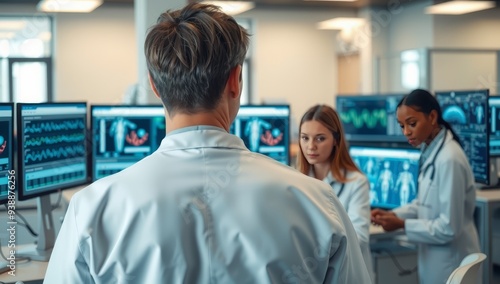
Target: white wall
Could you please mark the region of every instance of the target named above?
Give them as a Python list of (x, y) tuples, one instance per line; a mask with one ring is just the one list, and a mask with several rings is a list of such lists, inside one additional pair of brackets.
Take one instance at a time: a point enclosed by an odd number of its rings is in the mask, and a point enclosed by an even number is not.
[(475, 48), (500, 49), (500, 7), (458, 16), (452, 16), (438, 15), (434, 16), (434, 47)]
[(285, 100), (291, 105), (292, 113), (296, 121), (299, 121), (303, 113), (310, 107), (316, 104), (334, 104), (334, 97), (337, 92), (337, 63), (335, 47), (335, 31), (318, 30), (315, 25), (321, 21), (340, 16), (355, 16), (355, 11), (349, 10), (311, 10), (285, 9), (255, 9), (241, 15), (241, 17), (254, 19), (253, 52), (253, 82), (252, 87), (253, 103), (260, 103), (264, 101), (280, 101)]
[[(432, 77), (431, 82), (436, 90), (450, 88), (450, 85), (455, 85), (461, 89), (468, 89), (485, 88), (489, 89), (491, 94), (498, 94), (500, 86), (499, 62), (498, 53), (492, 52), (481, 53), (465, 52), (460, 53), (454, 52), (440, 52), (433, 55)], [(483, 49), (500, 50), (500, 38), (499, 34), (500, 26), (500, 7), (458, 16), (448, 16), (440, 15), (434, 17), (435, 27), (434, 41), (437, 48), (470, 49)], [(443, 69), (453, 64), (456, 68), (447, 68), (445, 73)]]
[(377, 43), (372, 54), (373, 60), (377, 60), (376, 71), (374, 71), (375, 85), (374, 91), (378, 91), (382, 93), (403, 93), (408, 91), (403, 88), (401, 84), (401, 64), (400, 55), (401, 51), (412, 49), (432, 48), (434, 44), (434, 24), (433, 17), (424, 13), (426, 7), (432, 4), (432, 1), (427, 0), (423, 1), (418, 1), (408, 2), (401, 6), (393, 12), (383, 33), (387, 33), (386, 37), (379, 37), (375, 39)]
[[(315, 29), (317, 22), (340, 16), (357, 16), (357, 11), (350, 9), (326, 9), (257, 8), (236, 17), (254, 19), (252, 82), (253, 104), (265, 101), (289, 101), (296, 121), (309, 106), (319, 103), (334, 104), (334, 97), (337, 92), (336, 32)], [(56, 14), (55, 92), (57, 100), (86, 100), (92, 103), (118, 103), (129, 85), (137, 82), (137, 58), (138, 50), (135, 32), (133, 6), (105, 5), (89, 14)], [(426, 47), (465, 47), (500, 48), (500, 37), (496, 36), (500, 26), (499, 8), (460, 16), (430, 16), (422, 13), (431, 0), (403, 4), (397, 13), (393, 13), (388, 21), (378, 20), (374, 14), (385, 9), (365, 13), (370, 20), (383, 25), (379, 33), (371, 36), (368, 55), (363, 54), (361, 69), (364, 73), (362, 91), (369, 93), (373, 82), (372, 65), (376, 56), (388, 59), (393, 57), (403, 50)], [(25, 8), (21, 5), (9, 6), (2, 5), (2, 13), (35, 13), (34, 8)], [(400, 79), (390, 71), (380, 75)], [(492, 85), (497, 81), (488, 77)]]
[(137, 82), (137, 47), (135, 38), (134, 17), (133, 6), (103, 6), (88, 14), (61, 13), (56, 15), (56, 38), (55, 65), (55, 81), (56, 97), (57, 101), (85, 100), (91, 103), (120, 103), (124, 94), (129, 86)]
[(493, 53), (477, 53), (437, 52), (433, 52), (431, 56), (432, 60), (431, 67), (432, 72), (431, 85), (431, 90), (437, 91), (454, 90), (465, 90), (489, 88), (491, 94), (496, 94), (496, 87), (489, 84), (491, 74), (496, 74), (496, 55)]
[(422, 1), (413, 1), (402, 6), (401, 12), (394, 16), (390, 22), (389, 31), (388, 53), (400, 52), (404, 50), (428, 47), (433, 47), (434, 43), (434, 26), (435, 28), (433, 17), (424, 13), (426, 7), (432, 4), (433, 1), (426, 0)]

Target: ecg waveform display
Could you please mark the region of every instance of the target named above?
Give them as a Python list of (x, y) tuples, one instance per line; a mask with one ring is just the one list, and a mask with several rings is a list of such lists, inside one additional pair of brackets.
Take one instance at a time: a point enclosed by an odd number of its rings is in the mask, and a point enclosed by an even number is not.
[(40, 163), (49, 162), (78, 157), (84, 157), (86, 153), (85, 150), (85, 123), (83, 119), (73, 118), (71, 119), (56, 119), (43, 121), (26, 119), (24, 122), (24, 162), (26, 166)]
[(351, 126), (358, 131), (363, 133), (372, 132), (376, 133), (385, 132), (387, 124), (387, 113), (384, 105), (382, 109), (372, 109), (364, 108), (359, 110), (354, 108), (344, 111), (340, 113), (340, 118), (344, 124)]
[(85, 145), (72, 145), (74, 146), (69, 146), (53, 148), (36, 150), (25, 150), (25, 164), (29, 165), (28, 164), (44, 162), (58, 161), (62, 159), (65, 159), (77, 157), (81, 157), (85, 155)]
[(254, 106), (248, 106), (242, 105), (230, 129), (230, 133), (235, 135), (241, 138), (250, 151), (260, 153), (270, 157), (284, 164), (289, 165), (289, 121), (290, 117), (289, 106), (274, 106), (270, 105)]
[(472, 168), (477, 183), (489, 184), (489, 170), (490, 166), (489, 157), (489, 106), (488, 102), (489, 90), (474, 90), (472, 91), (462, 91), (436, 92), (436, 97), (441, 107), (443, 119), (452, 125), (453, 129), (457, 134), (461, 140), (462, 146)]
[(83, 133), (73, 133), (75, 134), (65, 135), (43, 136), (30, 138), (26, 139), (25, 144), (28, 147), (33, 147), (45, 145), (49, 145), (65, 143), (72, 143), (84, 141), (85, 137)]
[(343, 125), (345, 134), (348, 141), (358, 141), (365, 142), (382, 141), (386, 142), (393, 141), (404, 141), (405, 139), (398, 125), (396, 115), (396, 109), (397, 105), (401, 99), (403, 95), (374, 95), (370, 96), (337, 96), (336, 103), (336, 108)]
[(116, 173), (132, 165), (155, 151), (159, 146), (166, 133), (166, 128), (163, 106), (92, 106), (92, 117), (93, 149), (92, 153), (93, 179), (94, 180)]
[(58, 189), (62, 189), (76, 185), (82, 184), (87, 181), (87, 160), (86, 139), (87, 135), (86, 122), (86, 103), (49, 103), (47, 104), (18, 104), (18, 132), (22, 134), (20, 138), (19, 157), (22, 180), (20, 184), (22, 191), (20, 195), (21, 200), (50, 193)]
[(24, 133), (27, 134), (48, 133), (46, 132), (52, 133), (56, 132), (61, 133), (61, 132), (65, 133), (75, 131), (80, 131), (85, 128), (84, 122), (80, 119), (72, 119), (70, 120), (59, 120), (55, 121), (35, 122), (27, 122)]

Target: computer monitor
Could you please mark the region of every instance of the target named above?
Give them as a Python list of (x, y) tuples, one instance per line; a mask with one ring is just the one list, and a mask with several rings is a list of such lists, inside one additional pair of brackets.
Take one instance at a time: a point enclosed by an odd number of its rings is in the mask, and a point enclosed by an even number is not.
[(87, 106), (85, 102), (74, 102), (70, 103), (17, 103), (18, 168), (18, 197), (20, 201), (38, 197), (38, 214), (40, 229), (38, 235), (37, 245), (36, 249), (29, 248), (28, 251), (19, 251), (18, 256), (27, 256), (35, 260), (48, 260), (55, 240), (55, 235), (52, 217), (52, 207), (49, 194), (60, 190), (88, 183), (86, 142), (87, 134), (86, 122), (87, 118)]
[(461, 140), (462, 146), (471, 166), (476, 182), (488, 185), (490, 181), (489, 138), (489, 110), (488, 103), (489, 91), (485, 89), (483, 90), (459, 91), (450, 91), (436, 92), (436, 98), (441, 106), (443, 119), (452, 125), (453, 129)]
[(490, 129), (489, 148), (490, 158), (494, 157), (496, 158), (500, 157), (500, 96), (490, 96), (488, 100), (489, 108), (490, 125)]
[(268, 156), (286, 165), (290, 165), (289, 142), (290, 144), (290, 109), (289, 105), (241, 105), (237, 116), (231, 126), (230, 133), (231, 133), (241, 138), (250, 151), (260, 153)]
[(409, 203), (417, 197), (418, 189), (418, 178), (420, 153), (419, 149), (386, 147), (380, 148), (356, 146), (350, 146), (349, 153), (361, 171), (365, 174), (369, 181), (370, 185), (370, 202), (372, 208), (392, 209)]
[(14, 146), (13, 139), (14, 137), (13, 132), (14, 126), (13, 107), (13, 103), (0, 103), (0, 204), (6, 204), (9, 200), (9, 194), (12, 200), (15, 200), (15, 194), (14, 190), (16, 186), (16, 179), (15, 170), (13, 166), (13, 160)]
[(118, 172), (132, 165), (155, 151), (159, 146), (166, 133), (165, 114), (163, 106), (159, 105), (91, 105), (91, 125), (93, 141), (92, 146), (92, 157), (91, 161), (92, 171), (92, 180), (96, 180)]
[(350, 142), (404, 142), (406, 140), (397, 121), (396, 112), (398, 104), (404, 95), (338, 95), (336, 98), (336, 109), (343, 125), (346, 140)]

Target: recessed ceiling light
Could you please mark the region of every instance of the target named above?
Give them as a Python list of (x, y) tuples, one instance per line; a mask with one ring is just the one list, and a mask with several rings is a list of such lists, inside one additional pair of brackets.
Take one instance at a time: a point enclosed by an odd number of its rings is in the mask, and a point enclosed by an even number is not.
[(234, 15), (239, 14), (254, 8), (255, 6), (256, 5), (252, 2), (242, 1), (204, 1), (201, 3), (214, 5), (219, 6), (223, 12), (229, 15)]
[(80, 13), (90, 12), (94, 10), (104, 2), (101, 0), (43, 0), (38, 3), (37, 8), (39, 11), (50, 12), (82, 12)]
[(354, 2), (358, 0), (303, 0), (306, 1), (311, 1), (309, 2), (313, 1), (332, 2)]
[(489, 9), (495, 7), (495, 1), (451, 1), (442, 3), (430, 6), (426, 8), (426, 14), (438, 14), (459, 15), (474, 12), (482, 10)]
[(365, 20), (361, 18), (357, 18), (337, 17), (339, 18), (334, 18), (329, 20), (323, 21), (318, 23), (317, 26), (318, 29), (331, 30), (339, 30), (352, 28), (360, 26), (364, 24)]

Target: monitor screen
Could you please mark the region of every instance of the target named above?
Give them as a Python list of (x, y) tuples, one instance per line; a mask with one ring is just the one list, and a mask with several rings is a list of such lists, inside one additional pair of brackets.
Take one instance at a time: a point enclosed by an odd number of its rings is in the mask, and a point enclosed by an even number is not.
[(290, 139), (290, 109), (288, 105), (243, 105), (242, 104), (229, 132), (241, 138), (250, 151), (261, 153), (286, 165), (290, 165), (289, 147)]
[(441, 106), (443, 119), (452, 125), (453, 129), (460, 139), (462, 146), (472, 168), (476, 182), (484, 184), (489, 184), (490, 165), (489, 156), (489, 128), (488, 102), (489, 90), (472, 90), (470, 91), (458, 91), (436, 92), (436, 98)]
[(490, 96), (488, 101), (489, 103), (490, 130), (489, 149), (490, 157), (500, 157), (500, 96)]
[(365, 174), (369, 181), (370, 185), (370, 197), (371, 207), (375, 208), (392, 209), (406, 204), (412, 201), (417, 196), (418, 188), (418, 178), (420, 151), (418, 149), (402, 148), (377, 148), (371, 147), (351, 146), (349, 150), (351, 156), (361, 171)]
[(358, 142), (404, 142), (406, 140), (397, 121), (396, 112), (397, 105), (404, 95), (360, 95), (356, 96), (336, 96), (336, 109), (342, 122), (347, 141)]
[(87, 133), (86, 123), (87, 115), (87, 108), (86, 103), (42, 103), (38, 104), (22, 103), (17, 104), (18, 159), (19, 178), (18, 183), (20, 190), (18, 199), (23, 200), (48, 194), (58, 190), (84, 184), (88, 181), (86, 141)]
[[(14, 190), (16, 185), (16, 177), (13, 165), (13, 145), (14, 147), (13, 139), (14, 135), (13, 134), (13, 103), (0, 103), (0, 204), (8, 203), (9, 189)], [(12, 190), (10, 195), (15, 196), (13, 192)]]
[(123, 105), (91, 105), (91, 125), (93, 141), (92, 150), (92, 180), (96, 180), (118, 172), (132, 165), (157, 150), (166, 133), (165, 114), (163, 106), (159, 105), (143, 105), (139, 106)]

